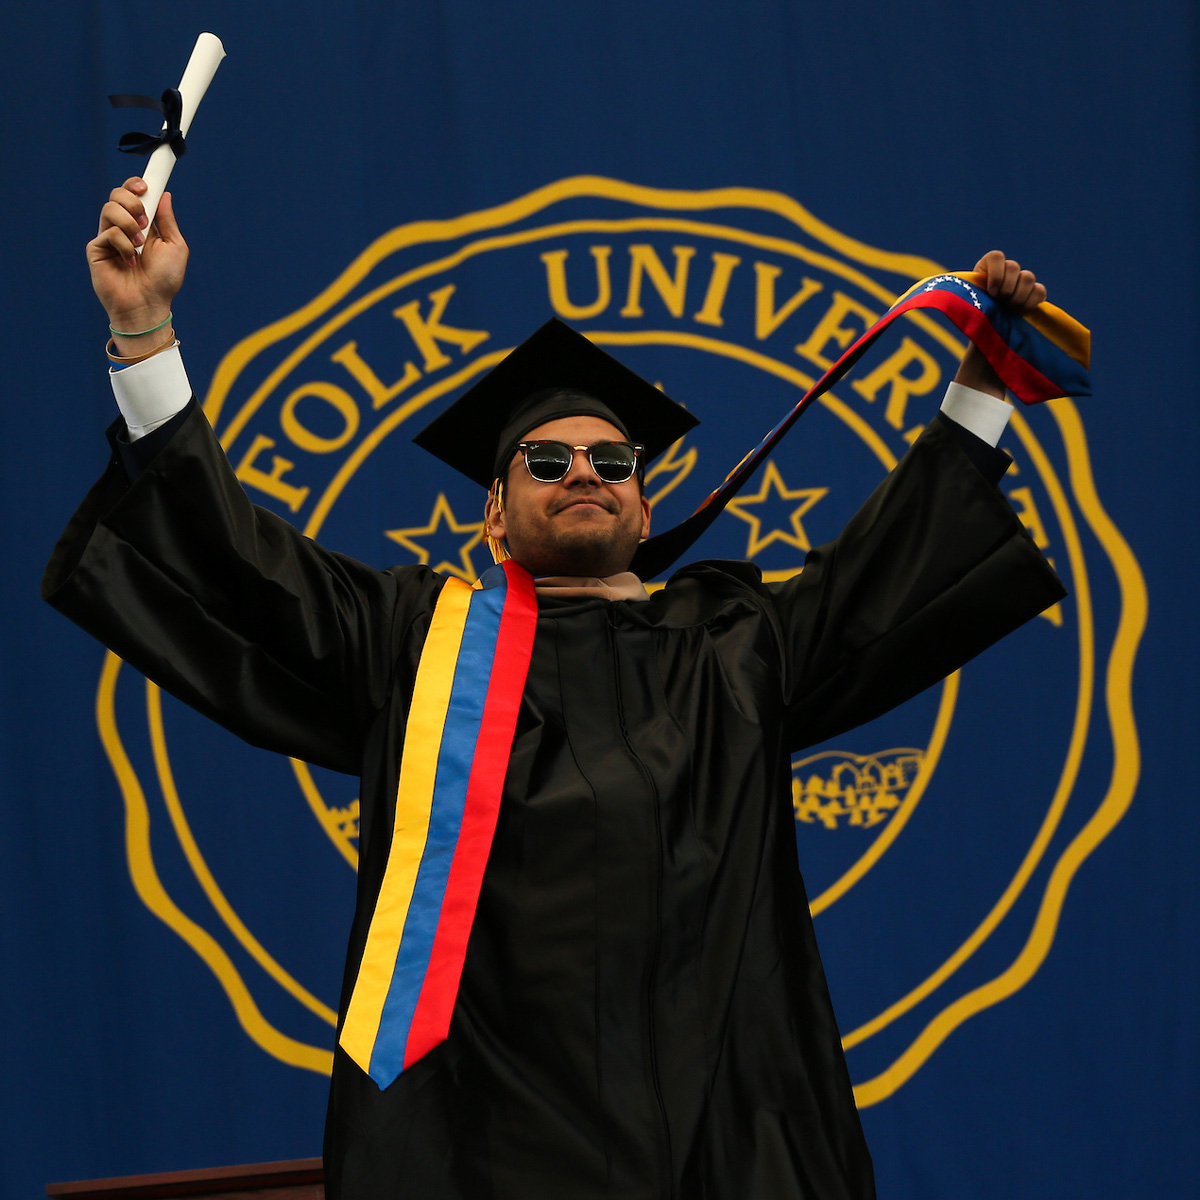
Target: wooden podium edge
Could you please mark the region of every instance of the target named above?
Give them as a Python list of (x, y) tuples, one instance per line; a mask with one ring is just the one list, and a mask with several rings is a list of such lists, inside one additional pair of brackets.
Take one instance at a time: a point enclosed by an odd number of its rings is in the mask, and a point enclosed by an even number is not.
[(322, 1160), (318, 1158), (190, 1170), (146, 1175), (50, 1184), (45, 1188), (47, 1197), (95, 1198), (105, 1200), (162, 1200), (166, 1198), (262, 1192), (289, 1187), (323, 1184)]

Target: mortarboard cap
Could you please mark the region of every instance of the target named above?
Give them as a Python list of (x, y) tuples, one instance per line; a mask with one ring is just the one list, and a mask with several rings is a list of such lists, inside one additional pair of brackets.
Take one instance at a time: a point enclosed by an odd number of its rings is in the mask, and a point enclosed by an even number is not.
[(416, 436), (414, 442), (486, 489), (502, 471), (518, 441), (532, 428), (565, 415), (595, 415), (612, 422), (631, 440), (645, 445), (643, 463), (648, 463), (700, 422), (690, 412), (557, 318), (549, 320)]

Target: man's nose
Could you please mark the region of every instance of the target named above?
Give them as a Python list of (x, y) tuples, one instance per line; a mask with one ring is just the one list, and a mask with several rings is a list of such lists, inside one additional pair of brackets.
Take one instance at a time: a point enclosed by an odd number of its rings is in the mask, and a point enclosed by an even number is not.
[(602, 482), (590, 463), (587, 447), (572, 447), (572, 463), (562, 482), (566, 485), (585, 483), (599, 484)]

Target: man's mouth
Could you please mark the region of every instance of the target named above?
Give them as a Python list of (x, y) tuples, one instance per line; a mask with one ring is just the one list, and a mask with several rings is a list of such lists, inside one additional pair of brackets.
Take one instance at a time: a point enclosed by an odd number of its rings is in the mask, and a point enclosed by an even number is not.
[(587, 506), (601, 509), (602, 511), (611, 512), (612, 510), (601, 498), (578, 498), (568, 501), (555, 511), (562, 512), (574, 507)]

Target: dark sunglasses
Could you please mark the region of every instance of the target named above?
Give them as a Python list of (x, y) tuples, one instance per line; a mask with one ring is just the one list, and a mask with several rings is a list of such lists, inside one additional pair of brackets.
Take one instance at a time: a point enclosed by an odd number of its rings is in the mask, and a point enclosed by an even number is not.
[(587, 446), (573, 446), (557, 441), (539, 440), (518, 443), (515, 449), (522, 453), (527, 470), (534, 480), (548, 483), (561, 481), (570, 469), (575, 451), (585, 451), (593, 470), (602, 481), (612, 484), (625, 482), (633, 476), (644, 446), (624, 441), (600, 441)]

